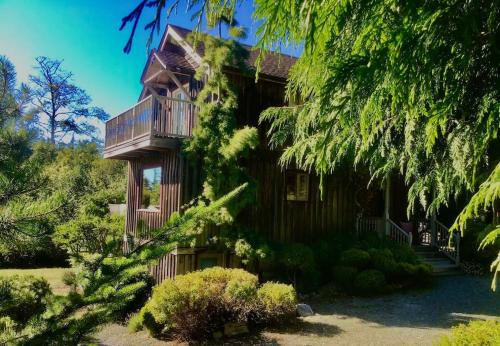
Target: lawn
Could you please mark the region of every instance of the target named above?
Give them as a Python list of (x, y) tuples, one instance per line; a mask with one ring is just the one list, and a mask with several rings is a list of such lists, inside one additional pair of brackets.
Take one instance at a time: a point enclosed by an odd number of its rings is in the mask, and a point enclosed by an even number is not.
[(64, 272), (72, 270), (69, 268), (40, 268), (36, 269), (0, 269), (0, 277), (6, 277), (16, 275), (30, 275), (38, 277), (42, 277), (46, 279), (49, 283), (54, 293), (60, 295), (66, 295), (69, 291), (69, 287), (63, 283), (62, 279)]

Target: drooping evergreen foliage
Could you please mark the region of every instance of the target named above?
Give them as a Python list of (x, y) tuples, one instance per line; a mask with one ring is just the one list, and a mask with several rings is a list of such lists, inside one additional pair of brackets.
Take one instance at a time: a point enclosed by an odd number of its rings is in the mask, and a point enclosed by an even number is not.
[[(193, 136), (187, 143), (184, 150), (191, 157), (193, 162), (200, 162), (203, 174), (203, 198), (212, 201), (224, 195), (238, 186), (245, 183), (250, 184), (240, 197), (226, 209), (228, 222), (221, 230), (219, 237), (223, 244), (234, 249), (245, 258), (258, 253), (251, 247), (242, 230), (234, 221), (239, 212), (255, 199), (254, 183), (241, 163), (242, 159), (248, 156), (249, 152), (257, 147), (259, 140), (256, 128), (246, 127), (238, 129), (236, 124), (237, 96), (231, 85), (225, 70), (228, 66), (236, 66), (245, 71), (244, 61), (249, 53), (239, 44), (233, 40), (225, 40), (202, 34), (197, 34), (190, 38), (194, 44), (202, 44), (204, 48), (204, 54), (201, 66), (197, 71), (196, 78), (203, 81), (204, 85), (197, 97), (196, 104), (199, 109), (196, 127), (193, 131)], [(247, 246), (241, 246), (243, 241)]]
[[(304, 44), (304, 51), (289, 77), (288, 96), (297, 95), (305, 102), (295, 107), (270, 109), (263, 113), (261, 121), (271, 121), (271, 142), (278, 147), (284, 146), (283, 164), (295, 161), (303, 168), (326, 174), (333, 171), (342, 160), (369, 167), (373, 178), (383, 178), (395, 172), (400, 172), (409, 186), (409, 213), (419, 204), (430, 214), (466, 191), (475, 192), (483, 181), (490, 177), (463, 212), (458, 223), (464, 228), (466, 218), (477, 215), (478, 204), (488, 208), (499, 195), (494, 192), (498, 177), (500, 110), (500, 53), (499, 49), (500, 29), (498, 22), (500, 7), (496, 1), (403, 2), (399, 1), (347, 2), (328, 1), (274, 2), (263, 0), (257, 2), (255, 16), (263, 21), (259, 33), (261, 46), (269, 48), (291, 43)], [(487, 240), (497, 235), (494, 231)], [(492, 265), (497, 269), (498, 261)]]
[(263, 121), (271, 120), (273, 144), (281, 147), (289, 138), (292, 144), (286, 146), (282, 159), (285, 164), (294, 159), (302, 168), (312, 168), (323, 174), (331, 173), (342, 160), (354, 158), (354, 164), (368, 164), (374, 177), (382, 178), (394, 172), (401, 172), (410, 186), (409, 200), (411, 211), (417, 201), (431, 213), (464, 190), (473, 191), (495, 164), (499, 154), (493, 151), (500, 125), (498, 45), (499, 30), (497, 18), (500, 10), (494, 1), (461, 2), (402, 2), (398, 1), (350, 2), (273, 2), (257, 1), (256, 17), (265, 20), (259, 31), (262, 46), (269, 47), (286, 42), (304, 43), (304, 51), (291, 73), (288, 88), (289, 95), (299, 94), (304, 102), (297, 107), (267, 110), (262, 117)]
[[(495, 213), (498, 213), (498, 209), (495, 210), (495, 204), (500, 200), (500, 164), (497, 165), (491, 174), (480, 186), (477, 192), (473, 195), (468, 204), (460, 214), (452, 227), (461, 230), (462, 232), (466, 231), (469, 220), (480, 215), (480, 213), (488, 210), (493, 209)], [(500, 237), (500, 221), (495, 216), (490, 230), (481, 242), (479, 246), (479, 250), (489, 247), (497, 246), (499, 249)], [(491, 264), (490, 268), (494, 275), (492, 283), (492, 289), (496, 291), (497, 278), (500, 271), (500, 250), (496, 258)]]

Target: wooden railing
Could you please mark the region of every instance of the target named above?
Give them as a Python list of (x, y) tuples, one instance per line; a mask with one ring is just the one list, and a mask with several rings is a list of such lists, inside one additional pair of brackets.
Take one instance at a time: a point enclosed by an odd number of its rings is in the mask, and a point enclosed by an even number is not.
[(384, 227), (384, 218), (382, 217), (359, 217), (357, 221), (356, 228), (357, 233), (360, 235), (373, 232), (379, 234), (383, 233)]
[(442, 253), (448, 257), (458, 265), (460, 261), (459, 251), (460, 243), (460, 234), (457, 232), (450, 232), (449, 228), (444, 225), (440, 222), (434, 219), (433, 224), (433, 230), (435, 238), (435, 245)]
[(404, 230), (394, 222), (390, 219), (388, 218), (386, 219), (388, 234), (389, 238), (395, 241), (400, 244), (406, 244), (410, 246), (412, 245), (412, 233), (408, 232)]
[(192, 102), (180, 99), (176, 99), (168, 97), (156, 97), (151, 95), (124, 112), (106, 122), (105, 137), (105, 149), (132, 141), (138, 138), (145, 137), (155, 137), (159, 138), (174, 137), (188, 137), (192, 135), (192, 131), (195, 125), (196, 113), (196, 108)]

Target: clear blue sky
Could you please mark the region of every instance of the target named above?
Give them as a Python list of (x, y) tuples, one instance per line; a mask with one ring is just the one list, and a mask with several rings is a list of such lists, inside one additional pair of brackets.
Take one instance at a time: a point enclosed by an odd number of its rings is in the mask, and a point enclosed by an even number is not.
[[(147, 57), (146, 50), (147, 33), (143, 29), (147, 19), (151, 18), (151, 10), (144, 13), (137, 30), (132, 51), (128, 56), (122, 50), (128, 38), (130, 26), (123, 31), (119, 31), (121, 19), (135, 7), (140, 0), (0, 0), (0, 55), (6, 55), (15, 65), (18, 75), (18, 81), (26, 81), (29, 74), (33, 72), (34, 59), (38, 56), (45, 56), (55, 59), (63, 59), (65, 69), (74, 73), (74, 82), (89, 93), (93, 100), (94, 105), (101, 107), (113, 117), (135, 103), (141, 90), (139, 79)], [(254, 44), (256, 26), (251, 17), (253, 3), (249, 2), (237, 9), (237, 20), (248, 29), (248, 37), (245, 43)], [(192, 29), (193, 24), (190, 20), (191, 15), (185, 13), (185, 5), (181, 4), (177, 13), (168, 22)], [(161, 33), (155, 37), (154, 47), (159, 40)]]

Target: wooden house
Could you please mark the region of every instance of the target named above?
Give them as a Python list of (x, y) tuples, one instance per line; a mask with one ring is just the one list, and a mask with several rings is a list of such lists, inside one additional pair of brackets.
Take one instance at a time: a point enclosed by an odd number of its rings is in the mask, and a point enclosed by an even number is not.
[[(372, 231), (385, 232), (398, 241), (412, 244), (412, 232), (405, 231), (399, 222), (405, 219), (406, 209), (403, 184), (396, 178), (385, 190), (374, 187), (367, 190), (367, 178), (348, 169), (327, 177), (324, 183), (324, 196), (320, 199), (319, 178), (313, 174), (293, 169), (284, 169), (278, 165), (279, 152), (268, 149), (264, 127), (258, 124), (259, 114), (268, 107), (285, 105), (285, 85), (288, 73), (296, 58), (283, 54), (269, 53), (264, 59), (258, 81), (234, 68), (228, 67), (226, 73), (238, 93), (239, 102), (237, 120), (239, 126), (249, 125), (258, 127), (261, 143), (247, 163), (249, 173), (257, 182), (257, 203), (243, 213), (248, 227), (274, 241), (312, 241), (333, 232), (359, 232)], [(188, 163), (181, 150), (182, 141), (191, 136), (197, 120), (197, 111), (193, 101), (202, 86), (194, 77), (195, 69), (200, 65), (203, 54), (203, 47), (194, 48), (186, 39), (190, 31), (173, 25), (168, 25), (158, 48), (151, 52), (141, 77), (143, 88), (138, 103), (106, 123), (104, 158), (128, 160), (128, 185), (125, 235), (147, 234), (147, 230), (161, 226), (173, 211), (177, 211), (200, 192), (200, 181), (198, 171)], [(178, 248), (164, 258), (152, 271), (158, 281), (183, 273), (212, 265), (237, 266), (239, 260), (229, 253), (216, 253), (202, 243), (194, 248)], [(153, 168), (157, 168), (159, 184), (159, 199), (155, 208), (144, 205), (144, 171)], [(259, 51), (249, 49), (248, 67), (253, 68)], [(398, 203), (389, 203), (396, 198)]]

